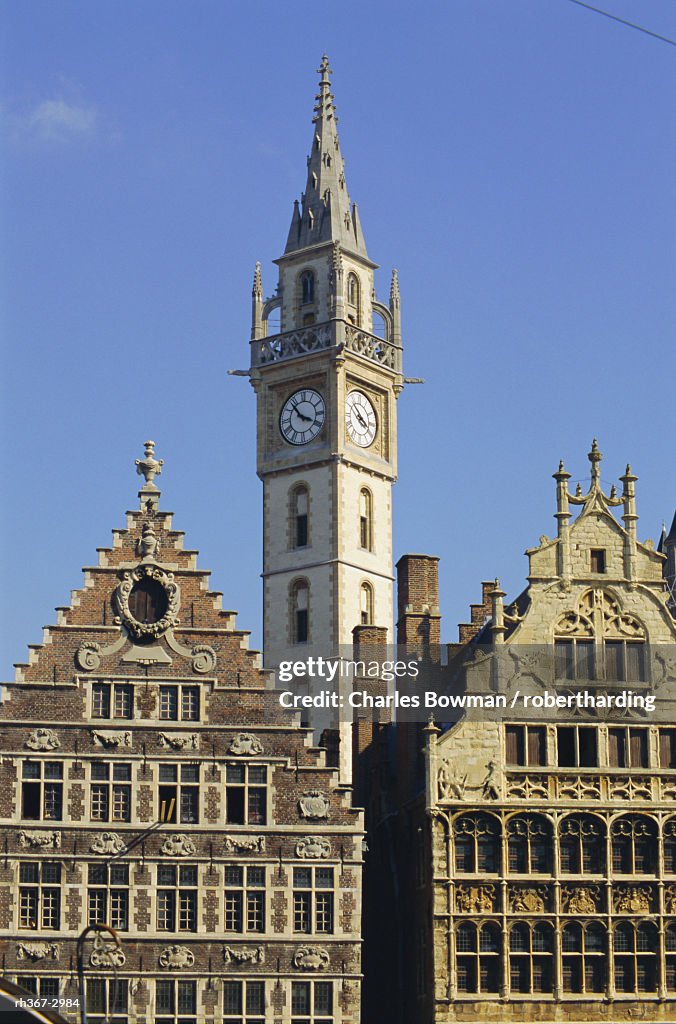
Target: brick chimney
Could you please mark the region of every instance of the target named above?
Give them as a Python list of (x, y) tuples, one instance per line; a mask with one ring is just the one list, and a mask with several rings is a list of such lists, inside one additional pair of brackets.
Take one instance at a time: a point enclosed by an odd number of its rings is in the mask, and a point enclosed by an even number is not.
[(496, 585), (496, 581), (482, 581), (482, 600), (481, 604), (470, 604), (470, 623), (462, 623), (458, 625), (460, 644), (466, 644), (478, 634), (483, 626), (487, 618), (490, 618), (492, 614), (492, 604), (491, 595), (494, 590)]
[[(352, 729), (353, 784), (357, 803), (364, 805), (368, 798), (370, 778), (377, 769), (381, 752), (375, 748), (374, 739), (380, 732), (382, 724), (391, 721), (391, 711), (387, 709), (380, 710), (368, 709), (363, 710), (355, 709), (353, 718)], [(387, 640), (388, 628), (371, 625), (361, 625), (353, 628), (353, 660), (358, 661), (382, 661), (388, 657)], [(354, 689), (364, 690), (373, 696), (388, 694), (388, 684), (377, 678), (354, 675)]]
[(419, 554), (408, 554), (401, 557), (397, 563), (397, 596), (398, 600), (397, 643), (408, 645), (421, 651), (440, 644), (440, 624), (438, 572), (439, 557)]

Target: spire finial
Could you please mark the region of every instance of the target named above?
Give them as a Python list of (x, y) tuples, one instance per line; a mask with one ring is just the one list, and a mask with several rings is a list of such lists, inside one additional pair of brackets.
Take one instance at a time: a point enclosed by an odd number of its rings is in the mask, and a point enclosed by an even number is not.
[(165, 460), (155, 460), (154, 454), (155, 442), (151, 440), (144, 441), (145, 456), (144, 460), (136, 459), (135, 462), (137, 469), (137, 473), (144, 476), (145, 484), (144, 482), (143, 490), (157, 491), (158, 489), (154, 482), (154, 477), (160, 473)]
[(592, 484), (598, 484), (600, 477), (600, 469), (599, 464), (602, 459), (602, 455), (598, 447), (597, 439), (593, 438), (591, 450), (588, 454), (588, 458), (591, 464), (591, 470)]
[(263, 290), (262, 285), (261, 264), (258, 260), (255, 265), (252, 294), (254, 298), (262, 298)]

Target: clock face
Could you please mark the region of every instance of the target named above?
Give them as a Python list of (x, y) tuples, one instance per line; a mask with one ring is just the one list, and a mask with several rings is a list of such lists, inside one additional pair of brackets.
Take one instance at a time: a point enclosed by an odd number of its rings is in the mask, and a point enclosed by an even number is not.
[(320, 433), (325, 421), (325, 403), (321, 394), (314, 389), (304, 389), (295, 392), (287, 399), (282, 408), (279, 422), (281, 434), (288, 443), (295, 445), (303, 445), (309, 443)]
[(348, 393), (346, 401), (346, 428), (349, 436), (354, 443), (362, 447), (368, 447), (373, 443), (377, 430), (377, 421), (375, 411), (371, 402), (363, 392), (354, 390)]

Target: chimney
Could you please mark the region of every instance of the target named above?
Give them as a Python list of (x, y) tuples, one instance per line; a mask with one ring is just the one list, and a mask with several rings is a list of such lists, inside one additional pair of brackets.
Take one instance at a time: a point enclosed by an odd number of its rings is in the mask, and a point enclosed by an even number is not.
[(422, 652), (440, 644), (440, 621), (438, 575), (439, 557), (419, 554), (408, 554), (401, 557), (397, 563), (397, 591), (398, 601), (397, 644), (408, 645)]

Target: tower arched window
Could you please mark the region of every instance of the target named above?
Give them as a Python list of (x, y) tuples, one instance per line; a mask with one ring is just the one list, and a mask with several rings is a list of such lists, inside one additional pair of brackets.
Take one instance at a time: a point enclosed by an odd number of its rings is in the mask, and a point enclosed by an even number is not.
[(552, 868), (551, 859), (552, 843), (550, 822), (544, 817), (537, 815), (521, 815), (509, 820), (507, 827), (509, 872), (523, 874), (550, 874)]
[(676, 819), (672, 818), (667, 821), (664, 826), (664, 867), (665, 873), (672, 875), (676, 875)]
[(583, 925), (576, 923), (568, 923), (562, 930), (562, 973), (563, 991), (567, 993), (598, 993), (604, 991), (606, 982), (607, 938), (605, 930), (600, 924), (590, 923)]
[(315, 298), (315, 282), (314, 273), (309, 270), (303, 272), (300, 279), (301, 291), (301, 304), (306, 305), (314, 302)]
[(296, 548), (308, 547), (309, 542), (309, 495), (308, 488), (304, 485), (299, 485), (292, 489), (290, 497), (290, 523), (291, 547)]
[(361, 488), (359, 496), (359, 539), (360, 547), (370, 551), (373, 551), (373, 502), (371, 492), (366, 488)]
[(603, 873), (605, 868), (605, 828), (601, 820), (591, 816), (570, 815), (562, 820), (559, 829), (559, 841), (560, 869), (563, 874), (596, 874)]
[(373, 588), (370, 583), (365, 581), (361, 584), (360, 593), (360, 621), (362, 625), (372, 625), (374, 621), (374, 595)]
[(347, 292), (348, 320), (358, 326), (360, 322), (360, 285), (359, 280), (356, 274), (350, 273), (347, 280)]
[(456, 872), (473, 874), (486, 873), (494, 874), (500, 871), (501, 830), (499, 821), (491, 815), (473, 814), (460, 816), (454, 823), (454, 851)]
[(513, 993), (543, 993), (552, 991), (553, 973), (553, 933), (551, 925), (518, 923), (513, 926), (510, 932), (509, 952), (510, 966), (510, 988)]
[(633, 616), (623, 612), (618, 600), (608, 592), (600, 589), (591, 589), (582, 594), (575, 609), (562, 615), (556, 624), (554, 637), (556, 678), (572, 680), (604, 679), (611, 682), (638, 682), (647, 680), (646, 635), (644, 628)]
[(291, 586), (291, 639), (294, 644), (307, 643), (309, 639), (309, 587), (306, 580), (297, 580)]
[(502, 941), (498, 926), (489, 922), (480, 925), (468, 922), (460, 925), (456, 933), (456, 973), (458, 990), (463, 993), (498, 992), (500, 988), (500, 969)]
[(655, 823), (651, 818), (640, 815), (628, 815), (615, 820), (611, 828), (613, 873), (634, 875), (641, 874), (652, 874), (656, 873), (657, 828)]
[(658, 935), (657, 928), (649, 923), (636, 924), (624, 922), (616, 926), (614, 934), (614, 962), (615, 988), (618, 993), (632, 993), (655, 992), (657, 987), (657, 965)]

